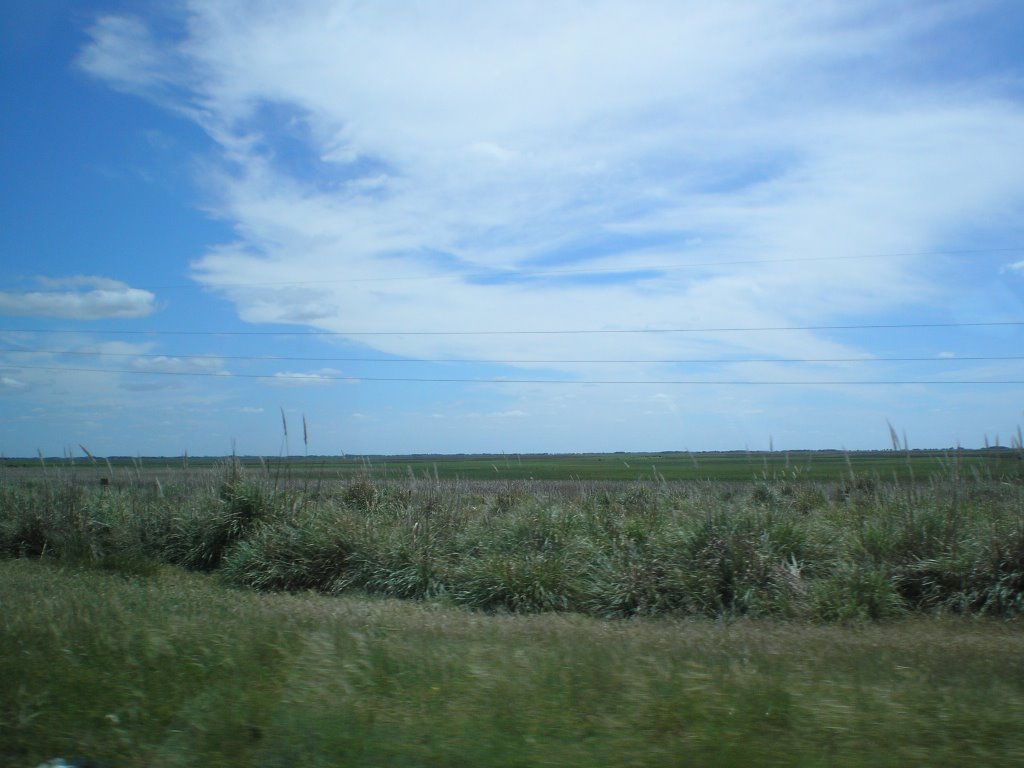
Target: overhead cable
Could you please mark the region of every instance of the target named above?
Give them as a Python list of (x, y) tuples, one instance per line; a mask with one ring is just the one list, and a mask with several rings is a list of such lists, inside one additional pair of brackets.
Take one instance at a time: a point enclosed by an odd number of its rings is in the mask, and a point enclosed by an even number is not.
[(847, 330), (885, 330), (939, 328), (1000, 327), (1024, 327), (1024, 320), (1007, 321), (904, 323), (786, 326), (639, 328), (601, 329), (569, 329), (443, 330), (435, 331), (413, 330), (368, 331), (360, 330), (338, 331), (295, 331), (161, 330), (8, 328), (0, 328), (0, 333), (68, 334), (87, 333), (98, 335), (169, 336), (302, 336), (317, 337), (428, 336), (570, 335), (595, 335), (760, 332)]
[(35, 370), (55, 372), (181, 376), (258, 379), (277, 381), (317, 382), (321, 381), (427, 383), (504, 384), (605, 385), (694, 385), (739, 386), (865, 386), (934, 385), (1023, 385), (1024, 380), (784, 380), (776, 381), (764, 380), (607, 380), (479, 378), (443, 377), (376, 377), (337, 375), (284, 373), (272, 374), (251, 374), (228, 372), (171, 371), (43, 366), (18, 366), (18, 370)]
[(156, 359), (173, 360), (227, 360), (257, 362), (345, 362), (410, 364), (419, 363), (513, 364), (728, 364), (777, 363), (791, 364), (915, 362), (946, 363), (991, 361), (1024, 361), (1024, 355), (994, 356), (908, 357), (787, 358), (687, 358), (665, 359), (522, 359), (371, 357), (325, 357), (258, 355), (183, 354), (110, 352), (32, 348), (15, 349), (0, 349), (0, 354), (43, 354), (65, 356)]
[(769, 266), (777, 264), (828, 262), (876, 259), (975, 255), (1023, 252), (1024, 246), (1018, 247), (852, 254), (826, 256), (788, 257), (769, 259), (725, 259), (721, 260), (607, 267), (551, 269), (496, 268), (482, 268), (472, 264), (463, 264), (469, 271), (462, 272), (452, 271), (423, 275), (398, 275), (336, 278), (293, 281), (219, 281), (200, 274), (193, 275), (194, 283), (138, 286), (150, 290), (168, 290), (201, 287), (220, 289), (334, 285), (368, 283), (409, 282), (458, 279), (465, 280), (520, 280), (547, 277), (562, 277), (660, 272), (733, 266)]

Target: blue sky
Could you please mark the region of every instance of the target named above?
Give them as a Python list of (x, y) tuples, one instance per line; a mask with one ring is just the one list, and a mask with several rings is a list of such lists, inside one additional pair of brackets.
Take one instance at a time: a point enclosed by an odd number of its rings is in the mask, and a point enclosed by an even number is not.
[(527, 452), (888, 447), (888, 420), (918, 448), (1009, 442), (1024, 414), (1024, 13), (1019, 2), (558, 2), (386, 2), (202, 0), (165, 3), (11, 0), (0, 8), (0, 449), (6, 456), (80, 454), (79, 443), (98, 455), (276, 454), (283, 450), (281, 412), (290, 420), (290, 451), (302, 453), (301, 422), (308, 420), (310, 453)]

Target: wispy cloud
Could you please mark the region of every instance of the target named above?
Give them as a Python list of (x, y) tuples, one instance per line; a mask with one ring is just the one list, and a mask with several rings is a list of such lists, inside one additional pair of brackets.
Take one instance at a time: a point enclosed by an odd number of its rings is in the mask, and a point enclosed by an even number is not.
[(83, 320), (136, 318), (148, 316), (156, 310), (156, 296), (149, 291), (131, 287), (121, 282), (109, 278), (92, 276), (76, 276), (67, 278), (39, 278), (39, 282), (49, 290), (18, 292), (0, 292), (0, 315), (17, 316), (48, 317)]
[[(196, 279), (231, 299), (250, 322), (291, 322), (338, 331), (564, 328), (570, 306), (573, 328), (638, 325), (776, 325), (873, 315), (934, 300), (941, 291), (924, 256), (659, 271), (655, 265), (726, 262), (737, 254), (765, 259), (926, 251), (1024, 197), (1024, 112), (991, 82), (970, 93), (949, 91), (873, 65), (968, 11), (960, 4), (921, 8), (914, 24), (873, 4), (824, 3), (800, 10), (783, 3), (543, 5), (443, 3), (397, 13), (387, 4), (353, 7), (313, 0), (282, 11), (217, 1), (191, 5), (188, 40), (161, 45), (138, 19), (107, 17), (98, 22), (80, 64), (114, 85), (160, 94), (174, 81), (230, 162), (219, 176), (219, 213), (236, 222), (241, 240), (212, 250), (193, 265)], [(526, 350), (520, 339), (371, 338), (379, 349), (402, 354), (510, 357)], [(801, 337), (703, 340), (768, 354), (839, 352), (838, 346), (818, 333)], [(509, 282), (501, 275), (563, 267), (623, 270), (595, 283), (584, 276)], [(529, 340), (529, 349), (559, 357), (580, 346), (580, 339)], [(648, 342), (651, 352), (693, 351), (695, 339)]]
[(170, 357), (158, 355), (156, 356), (142, 357), (131, 360), (130, 364), (132, 369), (144, 372), (163, 374), (183, 374), (190, 373), (213, 374), (226, 374), (223, 361), (214, 357), (190, 358)]
[(183, 80), (185, 60), (175, 56), (173, 49), (158, 45), (148, 25), (140, 19), (130, 16), (106, 15), (97, 18), (88, 31), (94, 42), (83, 48), (77, 61), (80, 66), (119, 90), (154, 97), (163, 94), (165, 90), (177, 86)]
[[(576, 364), (566, 360), (634, 360), (863, 357), (875, 355), (870, 339), (818, 330), (627, 335), (557, 335), (543, 331), (691, 328), (750, 328), (883, 323), (915, 316), (973, 320), (961, 300), (967, 276), (940, 253), (997, 233), (1024, 205), (1024, 113), (1011, 76), (978, 62), (951, 61), (946, 42), (961, 25), (998, 12), (999, 4), (912, 2), (898, 14), (880, 0), (846, 1), (633, 2), (361, 4), (300, 0), (285, 8), (228, 0), (190, 1), (174, 35), (142, 18), (114, 15), (97, 19), (78, 64), (115, 88), (144, 96), (193, 120), (211, 137), (216, 157), (201, 177), (212, 214), (233, 224), (237, 239), (211, 247), (190, 266), (195, 281), (231, 302), (244, 322), (296, 324), (338, 333), (342, 342), (407, 357), (553, 361), (511, 364), (575, 378), (732, 378), (770, 381), (851, 377), (840, 365), (737, 366), (713, 371), (661, 364)], [(688, 413), (686, 397), (637, 391), (587, 401), (674, 415)], [(717, 394), (700, 398), (721, 413), (764, 410), (738, 393), (734, 402)], [(533, 415), (561, 406), (565, 394), (541, 388), (522, 410)], [(275, 384), (322, 384), (337, 372), (281, 373)], [(758, 397), (789, 402), (784, 390), (763, 388)], [(464, 331), (526, 331), (534, 334), (469, 335)], [(509, 395), (498, 409), (516, 413), (519, 404)]]
[(342, 378), (342, 372), (329, 368), (325, 368), (311, 372), (300, 372), (282, 371), (276, 373), (266, 381), (276, 386), (289, 386), (293, 387), (314, 386), (336, 383)]

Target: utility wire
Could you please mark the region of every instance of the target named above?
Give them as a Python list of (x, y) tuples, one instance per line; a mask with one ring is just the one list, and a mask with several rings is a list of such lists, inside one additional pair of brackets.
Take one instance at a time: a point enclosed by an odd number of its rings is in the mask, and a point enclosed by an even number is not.
[[(343, 278), (294, 281), (210, 282), (204, 286), (217, 289), (304, 286), (309, 285), (405, 282), (458, 279), (467, 280), (510, 280), (548, 277), (643, 273), (673, 271), (697, 268), (711, 268), (729, 266), (762, 265), (896, 258), (974, 255), (1023, 252), (1024, 246), (1003, 248), (949, 250), (879, 253), (769, 259), (740, 259), (598, 268), (558, 269), (478, 269), (461, 273), (453, 271), (442, 274)], [(196, 283), (181, 283), (177, 284), (138, 286), (144, 289), (161, 290), (196, 288)], [(203, 276), (197, 275), (194, 279), (198, 282)]]
[[(839, 256), (797, 257), (774, 259), (744, 259), (662, 264), (637, 265), (621, 267), (538, 270), (511, 269), (505, 270), (498, 268), (461, 273), (455, 272), (427, 275), (359, 277), (300, 281), (214, 282), (208, 287), (219, 288), (274, 287), (333, 284), (348, 284), (374, 282), (405, 282), (459, 279), (492, 280), (519, 280), (543, 277), (578, 276), (614, 274), (627, 274), (674, 271), (695, 268), (708, 268), (730, 266), (779, 264), (944, 255), (959, 255), (1004, 252), (1018, 252), (1023, 249), (1005, 249), (877, 254), (863, 254)], [(162, 288), (189, 287), (183, 284), (178, 286), (150, 286), (155, 289)]]
[(147, 353), (121, 353), (73, 350), (47, 349), (0, 349), (0, 354), (46, 354), (68, 356), (126, 358), (140, 358), (174, 360), (228, 360), (258, 362), (344, 362), (391, 363), (538, 364), (685, 364), (778, 363), (794, 364), (801, 363), (859, 363), (914, 362), (948, 363), (990, 361), (1015, 361), (1024, 360), (1024, 356), (891, 357), (809, 358), (726, 358), (704, 359), (700, 358), (678, 359), (492, 359), (470, 358), (394, 358), (372, 357), (317, 357), (261, 355), (173, 354)]
[(0, 329), (0, 333), (72, 334), (77, 333), (88, 333), (98, 335), (177, 336), (315, 336), (338, 337), (399, 336), (488, 336), (511, 335), (602, 335), (749, 332), (847, 330), (883, 330), (939, 328), (1002, 327), (1015, 327), (1024, 326), (1024, 320), (1009, 321), (912, 323), (825, 325), (738, 327), (695, 327), (624, 329), (516, 330), (415, 331), (198, 331), (176, 330), (108, 330), (18, 328)]
[(690, 385), (745, 386), (863, 386), (930, 385), (1024, 385), (1024, 380), (857, 380), (851, 381), (837, 380), (795, 381), (693, 380), (606, 380), (470, 378), (332, 376), (316, 374), (251, 374), (220, 372), (148, 371), (143, 370), (37, 366), (18, 366), (22, 369), (56, 372), (83, 372), (200, 377), (260, 379), (278, 381), (287, 380), (305, 382), (330, 381), (363, 382), (453, 383), (488, 384), (546, 384), (569, 385)]

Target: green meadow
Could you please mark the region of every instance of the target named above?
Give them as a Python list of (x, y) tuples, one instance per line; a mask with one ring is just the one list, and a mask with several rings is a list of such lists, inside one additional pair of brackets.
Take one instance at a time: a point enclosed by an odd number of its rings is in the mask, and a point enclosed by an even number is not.
[[(917, 481), (958, 472), (990, 478), (1021, 474), (1021, 453), (1015, 436), (1013, 448), (852, 451), (771, 451), (681, 452), (569, 454), (529, 454), (413, 455), (233, 457), (244, 469), (268, 471), (292, 479), (342, 479), (368, 476), (378, 480), (428, 476), (448, 480), (488, 480), (685, 481), (710, 480), (744, 482), (797, 473), (803, 480), (833, 481), (845, 475), (876, 475), (883, 480)], [(179, 475), (180, 471), (217, 469), (226, 460), (222, 457), (111, 457), (100, 460), (81, 458), (16, 459), (0, 458), (0, 472), (6, 472), (9, 480), (20, 473), (33, 475), (43, 467), (85, 475), (90, 474), (136, 479), (142, 476)]]
[(0, 477), (0, 763), (21, 766), (79, 754), (111, 766), (954, 765), (1018, 765), (1024, 762), (1024, 632), (1024, 482), (1018, 450), (851, 454), (649, 454), (264, 460), (5, 461)]

